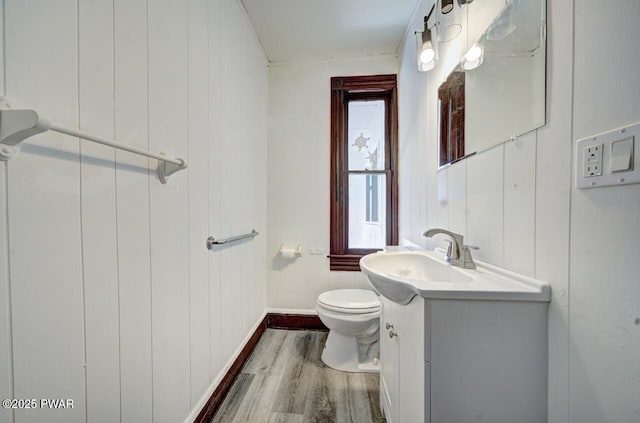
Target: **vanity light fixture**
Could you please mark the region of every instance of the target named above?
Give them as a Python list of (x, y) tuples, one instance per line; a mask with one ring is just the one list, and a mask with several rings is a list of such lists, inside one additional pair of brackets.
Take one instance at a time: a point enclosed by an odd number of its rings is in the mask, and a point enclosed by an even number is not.
[(464, 56), (462, 61), (461, 66), (463, 70), (471, 70), (475, 69), (480, 66), (483, 62), (484, 57), (484, 53), (482, 47), (475, 43), (467, 52)]
[(436, 0), (435, 4), (438, 11), (437, 17), (435, 25), (437, 29), (437, 41), (441, 43), (447, 42), (453, 40), (462, 32), (463, 6), (474, 1), (472, 0), (457, 0), (459, 8), (455, 10), (456, 0)]
[(442, 0), (441, 3), (441, 13), (443, 14), (447, 14), (451, 12), (453, 10), (454, 6), (454, 0)]
[(421, 32), (415, 32), (416, 36), (418, 52), (417, 57), (418, 67), (419, 71), (424, 72), (428, 71), (434, 68), (437, 57), (431, 31), (428, 26), (428, 21), (436, 5), (433, 5), (428, 15), (424, 17), (424, 30)]
[[(441, 0), (441, 5), (440, 9), (442, 14), (447, 14), (451, 12), (454, 8), (455, 7), (454, 0)], [(473, 2), (473, 0), (458, 0), (459, 7)]]

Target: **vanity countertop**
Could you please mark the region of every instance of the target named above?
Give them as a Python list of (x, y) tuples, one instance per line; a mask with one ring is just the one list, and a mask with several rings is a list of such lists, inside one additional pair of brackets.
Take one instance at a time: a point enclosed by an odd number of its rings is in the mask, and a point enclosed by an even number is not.
[(380, 294), (397, 303), (406, 304), (416, 295), (426, 298), (438, 299), (515, 301), (550, 302), (550, 287), (547, 283), (476, 260), (477, 269), (464, 269), (445, 263), (443, 254), (437, 251), (389, 250), (367, 255), (361, 259), (360, 265), (372, 287)]

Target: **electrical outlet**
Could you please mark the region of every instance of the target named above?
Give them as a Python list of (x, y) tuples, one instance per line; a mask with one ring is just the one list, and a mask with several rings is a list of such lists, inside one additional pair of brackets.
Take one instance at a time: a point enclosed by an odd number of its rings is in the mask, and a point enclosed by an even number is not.
[(603, 144), (598, 144), (596, 145), (592, 145), (584, 148), (584, 161), (583, 176), (586, 177), (602, 176), (603, 148)]

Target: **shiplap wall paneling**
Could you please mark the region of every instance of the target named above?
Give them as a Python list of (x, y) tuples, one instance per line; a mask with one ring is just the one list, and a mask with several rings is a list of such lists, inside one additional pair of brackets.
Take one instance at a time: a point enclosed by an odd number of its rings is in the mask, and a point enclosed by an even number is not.
[[(2, 399), (7, 398), (13, 398), (12, 367), (11, 324), (11, 305), (9, 277), (8, 242), (7, 207), (6, 197), (7, 199), (7, 167), (6, 163), (0, 163), (0, 380), (7, 382), (0, 384), (0, 396)], [(11, 409), (0, 408), (0, 423), (9, 423), (13, 413)]]
[(504, 267), (527, 276), (534, 276), (535, 268), (535, 206), (536, 131), (532, 131), (504, 145)]
[[(117, 222), (120, 323), (120, 344), (121, 418), (123, 422), (152, 422), (152, 371), (151, 294), (149, 202), (149, 185), (156, 182), (153, 161), (143, 157), (118, 151), (116, 176), (117, 198)], [(149, 148), (148, 133), (148, 107), (147, 0), (114, 0), (115, 78), (115, 133), (118, 140), (123, 143), (145, 149)]]
[(464, 160), (449, 167), (448, 178), (448, 205), (449, 229), (466, 237), (467, 229), (467, 161)]
[[(222, 134), (229, 148), (228, 167), (225, 171), (225, 175), (233, 175), (232, 182), (227, 184), (228, 190), (223, 198), (229, 200), (223, 204), (224, 214), (227, 220), (222, 229), (229, 236), (237, 235), (249, 232), (247, 190), (250, 176), (246, 168), (248, 158), (243, 154), (245, 145), (241, 141), (246, 133), (247, 122), (240, 111), (247, 111), (243, 103), (246, 89), (249, 84), (240, 84), (246, 72), (242, 48), (237, 48), (235, 43), (246, 46), (241, 29), (244, 24), (244, 19), (233, 0), (223, 0), (222, 13), (223, 18), (229, 25), (222, 34), (223, 46), (223, 81), (228, 81), (223, 89), (223, 97), (227, 106), (222, 116), (226, 116)], [(230, 316), (235, 320), (226, 326), (231, 332), (223, 336), (223, 344), (227, 339), (229, 343), (228, 355), (233, 354), (246, 333), (247, 319), (247, 268), (249, 264), (244, 261), (245, 253), (249, 241), (241, 241), (229, 247), (229, 260), (224, 263), (230, 273), (237, 273), (239, 277), (236, 283), (231, 284), (230, 297), (233, 306), (226, 308), (222, 316)]]
[[(208, 46), (209, 60), (209, 89), (209, 113), (208, 117), (209, 129), (208, 150), (209, 172), (208, 203), (209, 213), (208, 217), (209, 227), (208, 236), (221, 237), (221, 213), (223, 205), (221, 198), (223, 180), (222, 165), (226, 159), (222, 157), (222, 129), (223, 123), (222, 112), (223, 108), (222, 89), (222, 33), (223, 29), (221, 8), (223, 0), (212, 0), (208, 2), (209, 30)], [(208, 253), (209, 285), (210, 361), (210, 380), (214, 380), (224, 365), (221, 343), (222, 337), (222, 279), (222, 255), (217, 251), (212, 251)]]
[[(0, 380), (8, 381), (0, 385), (0, 398), (12, 398), (13, 396), (11, 342), (11, 323), (10, 319), (11, 313), (8, 252), (9, 248), (8, 230), (7, 181), (8, 164), (3, 161), (0, 165)], [(0, 47), (4, 52), (4, 0), (0, 4)], [(12, 417), (13, 411), (9, 409), (0, 408), (0, 422), (8, 423)], [(6, 75), (4, 55), (0, 55), (0, 71), (2, 75)], [(0, 76), (0, 95), (5, 95), (4, 79)]]
[[(51, 132), (27, 140), (15, 158), (2, 166), (0, 216), (3, 230), (1, 291), (6, 313), (0, 319), (0, 377), (11, 382), (11, 370), (15, 368), (15, 383), (6, 384), (4, 397), (73, 398), (75, 409), (55, 414), (42, 410), (16, 413), (16, 422), (65, 421), (181, 422), (220, 376), (266, 308), (266, 255), (267, 68), (264, 55), (240, 3), (231, 1), (68, 0), (51, 5), (47, 2), (1, 2), (6, 15), (7, 46), (0, 57), (6, 58), (7, 95), (18, 106), (33, 108), (57, 122), (133, 146), (186, 158), (190, 168), (172, 175), (166, 186), (156, 178), (156, 161)], [(206, 236), (231, 236), (254, 228), (261, 232), (260, 239), (233, 245), (215, 253), (205, 250)], [(0, 419), (11, 420), (11, 412), (2, 412)], [(29, 54), (43, 48), (41, 55)], [(11, 350), (16, 358), (11, 365)]]
[[(75, 407), (55, 414), (46, 409), (16, 410), (15, 422), (79, 422), (85, 419), (85, 391), (83, 294), (80, 218), (80, 200), (78, 140), (65, 135), (46, 132), (23, 143), (21, 152), (9, 162), (8, 191), (9, 223), (14, 365), (14, 394), (16, 398), (71, 398)], [(78, 114), (77, 59), (77, 3), (67, 0), (54, 3), (45, 1), (31, 2), (10, 2), (5, 5), (7, 95), (21, 105), (35, 109), (64, 125), (76, 127)]]
[[(182, 420), (190, 411), (189, 271), (188, 180), (190, 169), (172, 175), (169, 183), (165, 185), (158, 183), (157, 177), (152, 178), (150, 185), (151, 268), (152, 292), (153, 402), (154, 422), (173, 422)], [(183, 2), (176, 0), (163, 0), (148, 4), (149, 98), (149, 144), (152, 151), (164, 151), (171, 155), (186, 156), (188, 148), (188, 118), (187, 11)]]
[[(116, 204), (114, 149), (90, 142), (80, 141), (80, 164), (81, 216), (85, 327), (87, 419), (97, 422), (111, 422), (120, 420), (119, 317), (118, 299)], [(113, 9), (113, 2), (81, 0), (78, 4), (78, 45), (79, 127), (83, 131), (110, 139), (114, 139)]]
[(499, 145), (480, 154), (470, 157), (467, 164), (467, 236), (466, 241), (471, 245), (477, 246), (481, 249), (472, 254), (479, 259), (501, 266), (503, 265), (504, 231), (504, 213), (503, 208), (504, 194), (503, 189), (504, 145)]
[(190, 352), (191, 406), (193, 407), (210, 384), (210, 363), (209, 348), (210, 344), (208, 251), (204, 243), (209, 231), (209, 146), (208, 142), (209, 132), (209, 92), (208, 87), (209, 63), (208, 48), (208, 12), (206, 0), (193, 0), (188, 3), (188, 105), (189, 115), (188, 119), (189, 201), (189, 239), (190, 343)]
[[(223, 238), (240, 234), (235, 232), (240, 225), (234, 225), (238, 199), (235, 193), (240, 179), (244, 177), (234, 169), (235, 158), (234, 133), (234, 123), (232, 119), (232, 111), (235, 106), (233, 99), (233, 95), (236, 88), (234, 83), (236, 74), (231, 65), (233, 51), (229, 44), (232, 39), (231, 34), (226, 30), (221, 32), (220, 42), (223, 60), (221, 64), (221, 87), (220, 91), (224, 106), (220, 110), (222, 119), (220, 155), (222, 159), (220, 165), (221, 175), (234, 175), (236, 180), (231, 183), (222, 183), (220, 191), (220, 229), (213, 236)], [(236, 264), (237, 245), (224, 245), (216, 248), (215, 254), (220, 255), (221, 277), (221, 317), (222, 321), (220, 342), (222, 350), (222, 362), (226, 363), (233, 354), (239, 334), (242, 317), (240, 307), (236, 305), (237, 299), (241, 297), (242, 287), (242, 282), (230, 283)], [(221, 0), (221, 16), (224, 23), (233, 23), (230, 7), (230, 0)]]
[(571, 120), (573, 88), (572, 79), (573, 61), (571, 52), (573, 48), (573, 3), (549, 1), (547, 5), (548, 22), (547, 27), (547, 70), (546, 125), (537, 130), (536, 151), (535, 246), (535, 277), (550, 283), (552, 296), (549, 308), (549, 389), (548, 398), (549, 422), (567, 422), (569, 412), (569, 376), (568, 372), (569, 354), (568, 350), (569, 328), (567, 323), (569, 319), (569, 259), (570, 197), (572, 182), (571, 164), (572, 140)]
[[(640, 184), (572, 191), (571, 204), (570, 295), (569, 324), (570, 332), (569, 357), (570, 390), (569, 394), (570, 422), (604, 421), (631, 422), (640, 421), (640, 361), (638, 353), (640, 349), (640, 235)], [(640, 87), (637, 70), (640, 65), (637, 42), (640, 32), (637, 21), (640, 16), (640, 1), (626, 0), (617, 2), (615, 8), (598, 10), (599, 2), (591, 0), (575, 2), (573, 141), (640, 121)], [(593, 34), (590, 29), (599, 24), (603, 29), (601, 35)], [(637, 156), (640, 141), (635, 138), (635, 152)], [(596, 57), (591, 54), (592, 50), (603, 52)], [(574, 160), (574, 167), (581, 165)]]

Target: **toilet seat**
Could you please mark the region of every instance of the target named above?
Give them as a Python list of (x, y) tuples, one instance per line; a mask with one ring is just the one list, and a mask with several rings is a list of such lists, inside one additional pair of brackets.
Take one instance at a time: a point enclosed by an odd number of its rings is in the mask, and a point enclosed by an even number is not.
[(347, 314), (362, 314), (378, 312), (380, 309), (380, 303), (378, 298), (373, 291), (360, 289), (343, 289), (324, 292), (317, 297), (317, 305), (324, 309)]

